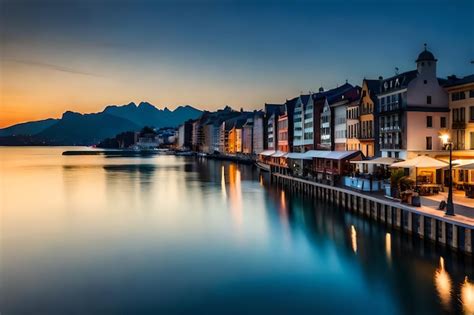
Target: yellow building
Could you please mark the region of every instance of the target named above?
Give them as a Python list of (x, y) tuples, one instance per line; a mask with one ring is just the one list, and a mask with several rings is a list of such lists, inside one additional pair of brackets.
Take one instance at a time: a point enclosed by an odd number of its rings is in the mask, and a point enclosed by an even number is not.
[(364, 79), (363, 81), (360, 101), (359, 106), (359, 111), (360, 133), (359, 137), (360, 149), (366, 157), (371, 157), (378, 156), (378, 129), (375, 125), (376, 121), (374, 116), (376, 103), (376, 94), (379, 92), (380, 80), (370, 80)]

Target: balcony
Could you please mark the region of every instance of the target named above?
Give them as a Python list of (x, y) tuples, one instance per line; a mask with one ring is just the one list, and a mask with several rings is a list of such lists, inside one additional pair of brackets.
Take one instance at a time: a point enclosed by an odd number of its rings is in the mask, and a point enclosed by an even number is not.
[(402, 149), (402, 145), (400, 144), (394, 144), (386, 143), (382, 143), (381, 145), (381, 149)]
[(400, 126), (387, 126), (385, 127), (381, 127), (380, 130), (382, 132), (400, 132), (401, 130)]
[(401, 110), (401, 107), (398, 101), (397, 101), (393, 103), (390, 103), (383, 105), (380, 106), (380, 113), (383, 113), (396, 112)]
[(452, 129), (466, 129), (466, 125), (465, 121), (453, 121), (452, 124)]

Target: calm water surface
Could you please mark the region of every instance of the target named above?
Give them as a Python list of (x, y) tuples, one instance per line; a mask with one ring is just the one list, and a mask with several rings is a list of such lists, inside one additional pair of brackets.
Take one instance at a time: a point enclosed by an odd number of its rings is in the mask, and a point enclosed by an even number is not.
[(61, 152), (69, 148), (1, 148), (1, 207), (0, 314), (45, 313), (50, 314), (162, 313), (225, 314), (239, 313), (252, 314), (432, 314), (455, 313), (474, 314), (474, 277), (472, 260), (419, 240), (414, 240), (323, 203), (276, 189), (252, 167), (223, 162), (171, 156), (135, 158), (109, 158), (97, 156), (61, 156)]

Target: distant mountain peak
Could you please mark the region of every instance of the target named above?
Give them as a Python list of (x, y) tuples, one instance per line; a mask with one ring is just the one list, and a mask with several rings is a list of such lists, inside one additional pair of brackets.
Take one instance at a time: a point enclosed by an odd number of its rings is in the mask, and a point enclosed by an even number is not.
[(81, 117), (83, 115), (80, 113), (71, 111), (67, 111), (63, 113), (62, 118), (63, 119), (73, 118), (77, 117)]

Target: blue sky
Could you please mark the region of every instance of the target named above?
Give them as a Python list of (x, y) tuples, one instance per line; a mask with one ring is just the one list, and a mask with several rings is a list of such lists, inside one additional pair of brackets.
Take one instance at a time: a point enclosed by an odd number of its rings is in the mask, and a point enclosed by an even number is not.
[(3, 1), (1, 6), (1, 67), (5, 75), (1, 85), (4, 96), (2, 102), (10, 113), (24, 106), (16, 115), (25, 114), (35, 105), (33, 112), (45, 116), (56, 116), (66, 109), (82, 111), (98, 111), (106, 104), (146, 100), (158, 105), (172, 108), (181, 104), (191, 104), (203, 108), (214, 109), (227, 104), (237, 108), (259, 108), (266, 102), (281, 102), (303, 91), (315, 90), (320, 86), (330, 88), (348, 81), (359, 85), (362, 79), (393, 75), (395, 66), (404, 71), (413, 69), (415, 60), (425, 42), (438, 59), (438, 76), (446, 76), (454, 73), (461, 76), (474, 73), (474, 65), (469, 63), (474, 57), (474, 1), (199, 1), (71, 1)]

